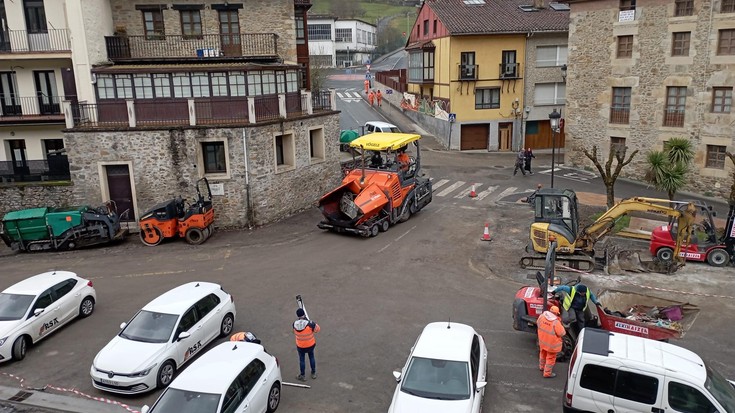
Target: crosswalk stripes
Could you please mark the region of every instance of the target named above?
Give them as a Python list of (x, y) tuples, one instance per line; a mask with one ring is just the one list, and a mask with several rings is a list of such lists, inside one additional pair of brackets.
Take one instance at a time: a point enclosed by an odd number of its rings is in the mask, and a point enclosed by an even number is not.
[(526, 194), (533, 191), (533, 189), (524, 189), (516, 187), (508, 187), (496, 194), (500, 186), (498, 185), (491, 185), (481, 190), (485, 184), (475, 182), (474, 184), (477, 197), (469, 198), (473, 183), (467, 183), (463, 181), (453, 181), (449, 179), (437, 179), (430, 177), (432, 184), (432, 191), (435, 197), (459, 199), (466, 198), (474, 202), (481, 201), (493, 195), (492, 201), (506, 203), (503, 199), (512, 195), (519, 194)]
[(449, 194), (457, 189), (461, 187), (466, 183), (462, 181), (459, 181), (454, 183), (440, 192), (436, 194), (436, 196), (441, 197), (443, 197)]
[(478, 193), (477, 192), (477, 196), (475, 199), (478, 201), (482, 200), (494, 192), (498, 187), (496, 184), (495, 186), (491, 186), (489, 187), (485, 190)]
[(474, 183), (469, 186), (463, 190), (458, 194), (453, 197), (456, 199), (460, 199), (465, 197), (469, 197), (473, 185), (474, 185), (476, 190), (481, 186), (484, 185), (481, 183)]
[(359, 92), (347, 90), (345, 91), (340, 91), (336, 92), (337, 97), (341, 100), (347, 102), (358, 102), (363, 100)]
[(503, 198), (516, 192), (518, 188), (514, 187), (509, 187), (502, 191), (497, 197), (497, 199), (503, 199)]
[(431, 178), (432, 182), (432, 192), (436, 192), (436, 190), (444, 185), (450, 181), (447, 179), (443, 179), (435, 183), (433, 182), (433, 178)]

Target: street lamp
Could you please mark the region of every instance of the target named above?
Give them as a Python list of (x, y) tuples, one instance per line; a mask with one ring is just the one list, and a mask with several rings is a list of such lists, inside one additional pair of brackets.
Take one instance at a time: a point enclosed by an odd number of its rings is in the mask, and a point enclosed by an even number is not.
[(552, 131), (552, 159), (551, 182), (551, 188), (554, 188), (555, 164), (555, 155), (556, 139), (556, 135), (559, 131), (559, 126), (561, 115), (556, 109), (553, 109), (552, 113), (549, 114), (550, 123)]

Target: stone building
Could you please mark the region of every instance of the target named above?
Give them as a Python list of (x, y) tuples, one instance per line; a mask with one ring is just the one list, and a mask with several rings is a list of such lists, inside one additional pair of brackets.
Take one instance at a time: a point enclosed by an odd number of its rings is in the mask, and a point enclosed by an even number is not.
[(72, 56), (84, 55), (91, 64), (84, 92), (61, 101), (65, 126), (64, 141), (70, 164), (70, 181), (40, 188), (1, 187), (0, 213), (16, 208), (78, 204), (96, 204), (113, 199), (120, 212), (127, 211), (126, 219), (133, 221), (155, 204), (180, 195), (192, 201), (195, 181), (205, 177), (211, 183), (218, 227), (234, 227), (265, 224), (313, 206), (318, 197), (339, 181), (338, 143), (339, 119), (331, 92), (309, 92), (307, 12), (311, 5), (310, 0), (242, 0), (234, 3), (209, 0), (183, 0), (171, 5), (149, 1), (103, 0), (93, 15), (79, 15), (80, 21), (94, 20), (95, 30), (72, 46)]
[(631, 178), (641, 179), (645, 174), (647, 153), (652, 150), (661, 150), (665, 141), (673, 137), (690, 138), (696, 150), (693, 172), (686, 189), (711, 195), (725, 195), (733, 167), (726, 162), (725, 152), (735, 150), (735, 113), (732, 109), (733, 86), (735, 82), (735, 0), (573, 0), (571, 4), (569, 44), (569, 75), (567, 80), (566, 149), (566, 162), (578, 166), (592, 166), (581, 150), (596, 145), (606, 160), (612, 146), (622, 145), (642, 151), (623, 172)]

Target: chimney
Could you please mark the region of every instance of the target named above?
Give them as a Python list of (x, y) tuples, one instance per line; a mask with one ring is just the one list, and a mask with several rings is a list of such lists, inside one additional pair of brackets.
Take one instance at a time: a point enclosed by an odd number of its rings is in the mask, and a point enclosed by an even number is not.
[(541, 9), (545, 8), (544, 4), (544, 0), (533, 0), (533, 7), (536, 9)]

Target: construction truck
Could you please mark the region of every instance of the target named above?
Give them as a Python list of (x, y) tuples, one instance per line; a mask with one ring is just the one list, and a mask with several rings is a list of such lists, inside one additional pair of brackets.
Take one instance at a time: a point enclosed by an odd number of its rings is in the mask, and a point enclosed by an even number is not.
[[(358, 138), (350, 142), (350, 146), (353, 150), (353, 169), (347, 171), (339, 187), (326, 194), (319, 200), (318, 205), (325, 219), (317, 225), (320, 229), (357, 234), (366, 237), (376, 236), (380, 232), (387, 231), (391, 225), (406, 221), (432, 201), (432, 188), (430, 180), (421, 175), (420, 147), (419, 143), (420, 135), (399, 133), (372, 133)], [(405, 155), (407, 149), (412, 143), (415, 148), (417, 156), (413, 157)]]
[(110, 201), (100, 207), (78, 206), (59, 208), (42, 207), (20, 210), (7, 213), (0, 224), (0, 236), (7, 246), (14, 250), (29, 252), (52, 250), (68, 250), (120, 240), (125, 236), (126, 231), (121, 229), (119, 217), (114, 202)]
[[(694, 203), (652, 198), (636, 197), (622, 200), (609, 209), (594, 222), (583, 228), (579, 229), (578, 202), (575, 192), (568, 189), (542, 188), (537, 191), (534, 200), (534, 221), (530, 227), (530, 243), (526, 249), (528, 254), (523, 256), (520, 261), (521, 268), (544, 268), (550, 237), (556, 239), (558, 244), (556, 248), (558, 265), (563, 268), (589, 272), (595, 268), (595, 246), (598, 241), (612, 231), (617, 221), (625, 215), (635, 211), (662, 215), (673, 218), (679, 228), (690, 228), (695, 221), (697, 210), (707, 206), (697, 207)], [(643, 266), (639, 259), (632, 262), (620, 260), (610, 254), (605, 254), (605, 264), (613, 260), (624, 270), (673, 272), (685, 262), (680, 253), (682, 245), (686, 243), (687, 231), (680, 231), (677, 235), (673, 250), (674, 260), (669, 264), (665, 264), (660, 269)]]

